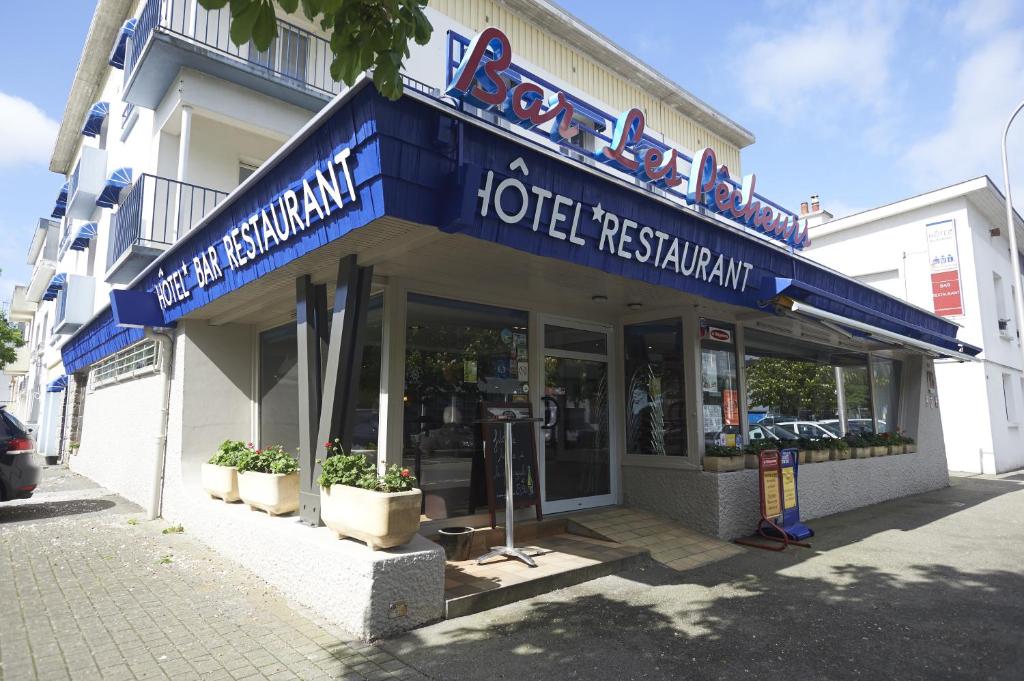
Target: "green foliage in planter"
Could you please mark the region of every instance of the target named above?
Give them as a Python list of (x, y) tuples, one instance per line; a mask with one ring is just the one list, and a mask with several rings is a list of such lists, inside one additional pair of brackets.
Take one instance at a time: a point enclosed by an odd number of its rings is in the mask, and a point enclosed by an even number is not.
[(871, 443), (863, 436), (859, 435), (847, 434), (844, 439), (849, 448), (862, 448), (871, 446)]
[(741, 455), (744, 453), (742, 449), (735, 447), (730, 447), (711, 444), (713, 445), (707, 445), (705, 451), (705, 456), (714, 457), (729, 457)]
[(773, 449), (776, 447), (773, 443), (763, 440), (758, 440), (758, 441), (747, 443), (743, 448), (743, 453), (749, 455), (759, 455), (762, 450)]
[(375, 467), (361, 454), (350, 454), (339, 453), (319, 462), (321, 466), (321, 473), (318, 479), (318, 483), (321, 487), (328, 488), (334, 485), (341, 485), (357, 487), (365, 489), (375, 489), (377, 477)]
[(401, 468), (393, 463), (378, 481), (380, 491), (389, 492), (397, 492), (410, 491), (415, 488), (416, 479), (411, 473), (408, 468)]
[(298, 462), (279, 445), (274, 445), (261, 450), (248, 450), (239, 458), (237, 466), (240, 472), (255, 472), (275, 474), (289, 474), (298, 470)]
[(245, 443), (241, 441), (225, 440), (218, 448), (217, 452), (209, 459), (208, 463), (216, 465), (230, 467), (237, 466), (240, 458), (247, 453), (252, 451), (252, 443)]
[(837, 438), (829, 441), (829, 448), (839, 451), (845, 451), (849, 449), (849, 446), (846, 440), (841, 438)]
[(383, 476), (378, 476), (374, 464), (361, 454), (347, 454), (341, 453), (320, 462), (322, 472), (318, 479), (318, 484), (326, 489), (334, 485), (342, 485), (383, 492), (396, 492), (409, 491), (415, 488), (416, 479), (407, 468), (392, 465)]

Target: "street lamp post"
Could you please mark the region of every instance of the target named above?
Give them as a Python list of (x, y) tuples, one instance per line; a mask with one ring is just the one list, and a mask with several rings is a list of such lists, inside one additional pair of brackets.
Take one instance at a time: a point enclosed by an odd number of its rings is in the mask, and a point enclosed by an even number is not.
[(1024, 101), (1021, 101), (1009, 117), (1003, 131), (1001, 144), (1002, 164), (1004, 179), (1007, 227), (1010, 245), (1015, 295), (1017, 337), (1022, 353), (1022, 361), (1024, 361), (1024, 338), (1021, 338), (1020, 331), (1021, 325), (1024, 321), (1024, 292), (1021, 285), (1021, 278), (1020, 255), (1018, 249), (1014, 218), (1008, 163), (1007, 140), (1010, 127), (1016, 117), (1024, 108)]

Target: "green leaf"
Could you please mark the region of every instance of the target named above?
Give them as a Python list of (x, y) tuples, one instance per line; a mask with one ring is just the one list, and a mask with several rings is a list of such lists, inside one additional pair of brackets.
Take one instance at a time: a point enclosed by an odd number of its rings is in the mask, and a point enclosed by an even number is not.
[(199, 4), (205, 9), (211, 11), (220, 9), (227, 5), (228, 0), (199, 0)]
[(277, 33), (277, 23), (275, 13), (273, 6), (268, 4), (262, 7), (253, 29), (253, 42), (260, 51), (265, 51), (270, 48), (271, 44)]
[(299, 4), (299, 0), (277, 0), (278, 3), (283, 11), (289, 14), (295, 13), (298, 8)]
[[(238, 15), (232, 18), (230, 29), (230, 36), (232, 41), (237, 45), (245, 45), (253, 36), (253, 31), (257, 21), (260, 17), (262, 8), (259, 3), (251, 3)], [(265, 49), (269, 46), (269, 42), (264, 47), (259, 49)]]
[(230, 0), (230, 13), (232, 17), (236, 17), (242, 13), (252, 5), (254, 4), (258, 4), (259, 0)]

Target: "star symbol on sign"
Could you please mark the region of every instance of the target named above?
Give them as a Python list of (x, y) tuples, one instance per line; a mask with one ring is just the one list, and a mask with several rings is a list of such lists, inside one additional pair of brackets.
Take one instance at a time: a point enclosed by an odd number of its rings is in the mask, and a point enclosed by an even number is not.
[(599, 222), (602, 222), (606, 211), (602, 208), (600, 203), (592, 207), (592, 219)]

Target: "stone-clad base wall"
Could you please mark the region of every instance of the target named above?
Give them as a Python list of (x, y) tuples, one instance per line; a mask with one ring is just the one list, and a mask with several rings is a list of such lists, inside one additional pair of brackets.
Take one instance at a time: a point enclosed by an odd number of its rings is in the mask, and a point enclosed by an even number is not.
[[(659, 513), (678, 520), (700, 531), (726, 540), (750, 534), (759, 518), (759, 496), (756, 470), (750, 469), (727, 473), (709, 473), (698, 471), (630, 466), (623, 469), (624, 504)], [(806, 464), (798, 469), (798, 486), (801, 518), (809, 520), (897, 498), (941, 488), (948, 485), (946, 462), (941, 452), (921, 452), (874, 458)]]

